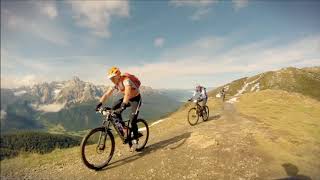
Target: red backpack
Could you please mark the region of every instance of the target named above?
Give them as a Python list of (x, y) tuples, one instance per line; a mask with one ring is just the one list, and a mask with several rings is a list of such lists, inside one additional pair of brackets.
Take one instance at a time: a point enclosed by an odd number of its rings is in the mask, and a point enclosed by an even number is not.
[(139, 89), (139, 88), (141, 84), (140, 80), (135, 76), (131, 74), (127, 73), (123, 73), (125, 74), (123, 76), (128, 78), (133, 82), (137, 89)]

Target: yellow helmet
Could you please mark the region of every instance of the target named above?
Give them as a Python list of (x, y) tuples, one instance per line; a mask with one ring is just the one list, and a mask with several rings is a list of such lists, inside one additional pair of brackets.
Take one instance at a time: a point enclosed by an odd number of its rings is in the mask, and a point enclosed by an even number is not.
[(108, 77), (109, 79), (115, 76), (117, 76), (121, 75), (121, 73), (119, 69), (120, 68), (114, 67), (113, 67), (109, 69), (108, 73)]

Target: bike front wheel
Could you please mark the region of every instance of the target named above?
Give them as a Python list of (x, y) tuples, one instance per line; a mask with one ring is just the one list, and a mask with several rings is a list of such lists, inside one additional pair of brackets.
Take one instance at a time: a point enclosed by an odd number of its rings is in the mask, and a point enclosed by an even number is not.
[(83, 139), (81, 145), (81, 157), (83, 162), (87, 167), (91, 169), (98, 170), (103, 168), (107, 166), (111, 159), (114, 153), (115, 144), (114, 137), (110, 131), (106, 130), (106, 128), (104, 127), (100, 127), (98, 128), (92, 129)]
[(188, 121), (191, 126), (192, 126), (196, 125), (199, 119), (199, 116), (196, 108), (191, 108), (188, 113)]

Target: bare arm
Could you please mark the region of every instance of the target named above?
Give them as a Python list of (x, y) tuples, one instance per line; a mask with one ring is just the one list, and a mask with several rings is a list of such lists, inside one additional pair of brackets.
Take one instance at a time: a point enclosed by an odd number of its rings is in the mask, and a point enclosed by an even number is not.
[(202, 90), (201, 94), (202, 98), (205, 98), (206, 97), (206, 93), (205, 90)]
[(112, 95), (114, 88), (113, 87), (109, 87), (108, 89), (100, 99), (99, 101), (102, 103), (105, 103), (108, 98)]
[(130, 95), (132, 88), (130, 85), (126, 85), (125, 88), (124, 96), (123, 101), (123, 103), (128, 104), (130, 97), (131, 99)]

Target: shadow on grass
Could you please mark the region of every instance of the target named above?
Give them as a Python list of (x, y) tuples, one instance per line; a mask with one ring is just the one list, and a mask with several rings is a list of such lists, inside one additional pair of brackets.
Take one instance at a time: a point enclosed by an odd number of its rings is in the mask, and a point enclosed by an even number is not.
[(279, 179), (275, 179), (278, 180), (311, 180), (311, 178), (305, 175), (299, 174), (298, 175), (299, 170), (298, 167), (290, 163), (284, 163), (286, 164), (282, 164), (282, 165), (286, 172), (288, 176), (288, 177), (281, 178)]
[(175, 149), (179, 147), (184, 144), (186, 140), (190, 137), (191, 133), (189, 132), (176, 136), (162, 141), (160, 141), (149, 146), (148, 146), (140, 152), (135, 154), (135, 155), (121, 159), (115, 161), (110, 163), (109, 164), (106, 168), (102, 169), (103, 170), (108, 170), (134, 161), (148, 154), (164, 148), (170, 145), (178, 142), (182, 140), (179, 144), (173, 147), (170, 147), (170, 149)]
[(207, 121), (214, 120), (216, 120), (220, 118), (221, 116), (222, 115), (219, 114), (209, 117)]
[(203, 121), (203, 120), (198, 122), (197, 124), (199, 124), (207, 122), (213, 120), (217, 120), (222, 116), (220, 114), (216, 114), (218, 115), (211, 116), (207, 119), (209, 120)]

